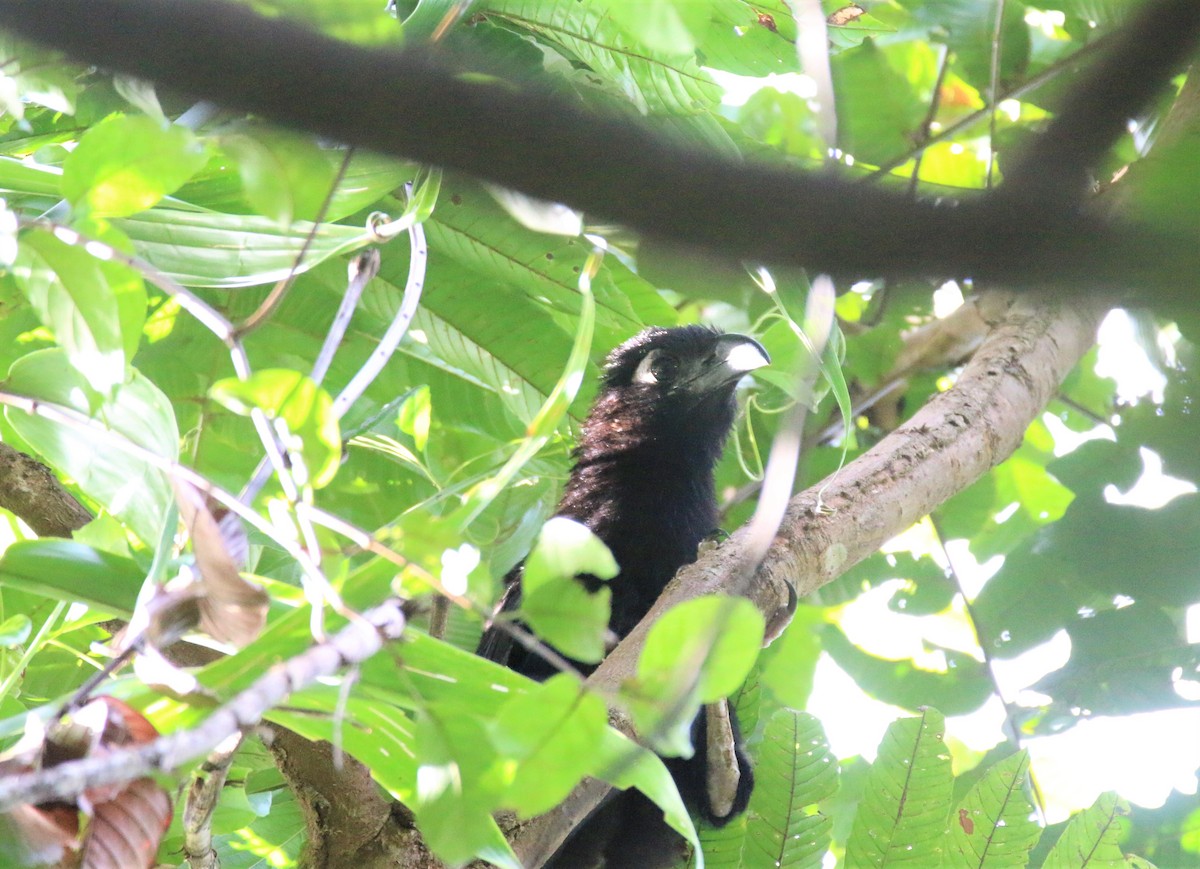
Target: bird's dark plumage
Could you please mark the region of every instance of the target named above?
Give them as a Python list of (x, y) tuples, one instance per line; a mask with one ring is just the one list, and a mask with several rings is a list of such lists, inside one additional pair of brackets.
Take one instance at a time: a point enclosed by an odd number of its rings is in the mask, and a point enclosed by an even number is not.
[[(647, 329), (614, 350), (608, 358), (598, 396), (584, 424), (573, 467), (556, 514), (574, 519), (589, 527), (611, 550), (621, 571), (608, 584), (612, 592), (611, 630), (621, 638), (643, 617), (680, 567), (695, 560), (700, 542), (717, 527), (713, 472), (736, 414), (735, 385), (744, 374), (770, 361), (762, 347), (751, 339), (696, 326)], [(503, 632), (490, 627), (480, 644), (479, 653), (538, 679), (554, 673), (547, 663), (513, 644)], [(520, 565), (507, 578), (510, 584), (501, 608), (510, 611), (518, 606)], [(703, 773), (679, 768), (673, 771), (682, 786), (688, 778), (703, 780)], [(684, 796), (712, 818), (701, 790)], [(733, 811), (720, 822), (743, 810), (749, 786)], [(600, 585), (594, 577), (579, 577), (591, 589)], [(701, 743), (696, 758), (704, 756)]]

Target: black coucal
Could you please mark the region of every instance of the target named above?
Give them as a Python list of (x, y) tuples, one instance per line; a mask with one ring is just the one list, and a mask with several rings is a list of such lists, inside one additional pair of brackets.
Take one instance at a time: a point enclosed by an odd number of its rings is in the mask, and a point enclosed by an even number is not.
[[(770, 362), (766, 351), (753, 339), (697, 326), (646, 329), (614, 350), (607, 359), (600, 391), (583, 426), (573, 468), (555, 515), (575, 519), (589, 528), (610, 548), (621, 572), (608, 583), (613, 597), (609, 628), (618, 637), (624, 637), (643, 617), (678, 570), (696, 559), (699, 545), (718, 526), (713, 472), (736, 415), (735, 387), (741, 376)], [(753, 782), (744, 757), (739, 755), (743, 773), (732, 807), (714, 808), (705, 790), (704, 712), (692, 730), (696, 753), (691, 761), (669, 761), (684, 800), (716, 824), (724, 823), (744, 809)], [(555, 672), (544, 660), (512, 642), (506, 632), (490, 626), (479, 644), (479, 654), (539, 680)], [(506, 578), (508, 586), (498, 610), (511, 612), (520, 605), (520, 564)], [(607, 862), (607, 866), (638, 865), (634, 857)], [(601, 584), (594, 576), (578, 577), (592, 591)], [(649, 811), (648, 802), (625, 811)], [(588, 673), (595, 667), (580, 665)]]

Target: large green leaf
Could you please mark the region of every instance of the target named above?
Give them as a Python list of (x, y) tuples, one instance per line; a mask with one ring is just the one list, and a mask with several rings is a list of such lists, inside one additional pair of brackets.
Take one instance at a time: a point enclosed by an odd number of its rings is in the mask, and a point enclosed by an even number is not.
[(917, 868), (940, 865), (947, 846), (946, 833), (953, 788), (950, 757), (943, 740), (945, 728), (943, 715), (935, 710), (927, 708), (919, 718), (900, 719), (889, 726), (869, 775), (846, 848), (846, 864), (861, 869), (901, 866)]
[[(431, 244), (466, 267), (515, 286), (535, 300), (560, 312), (578, 316), (583, 306), (578, 286), (579, 276), (591, 249), (586, 240), (535, 233), (514, 222), (489, 194), (477, 184), (456, 175), (445, 178), (439, 205), (427, 227)], [(677, 316), (648, 283), (612, 256), (592, 283), (597, 306), (598, 339), (605, 344), (619, 343), (647, 324), (672, 324)]]
[(598, 696), (585, 690), (577, 679), (559, 674), (530, 692), (513, 698), (500, 712), (491, 731), (494, 742), (500, 753), (518, 762), (501, 802), (527, 818), (548, 811), (563, 800), (584, 776), (600, 771), (592, 748), (602, 737), (607, 725), (607, 710)]
[(720, 99), (720, 90), (692, 55), (667, 54), (650, 50), (632, 40), (609, 14), (609, 3), (598, 0), (552, 0), (546, 3), (527, 0), (499, 0), (483, 4), (490, 13), (534, 34), (538, 39), (554, 45), (586, 64), (634, 103), (640, 111), (669, 111), (689, 113), (713, 109)]
[(638, 663), (637, 676), (622, 686), (622, 694), (633, 715), (642, 738), (662, 753), (690, 757), (695, 747), (690, 744), (691, 724), (702, 703), (710, 703), (732, 694), (747, 676), (762, 646), (764, 623), (761, 615), (746, 598), (721, 595), (710, 595), (687, 601), (672, 608), (651, 627)]
[(618, 566), (607, 546), (584, 525), (564, 517), (557, 517), (546, 523), (523, 567), (521, 612), (538, 635), (569, 657), (588, 663), (598, 663), (605, 654), (605, 633), (609, 622), (611, 593), (607, 586), (602, 586), (591, 594), (574, 578), (578, 575), (589, 575), (601, 579), (612, 579), (618, 572)]
[(946, 669), (942, 671), (927, 670), (917, 666), (911, 659), (889, 660), (874, 656), (852, 644), (841, 631), (832, 626), (826, 626), (822, 631), (822, 642), (825, 650), (871, 696), (895, 705), (916, 710), (928, 704), (936, 704), (954, 714), (965, 714), (975, 711), (991, 696), (993, 688), (985, 666), (971, 655), (951, 649), (941, 649), (946, 659)]
[(1033, 809), (1024, 791), (1027, 782), (1029, 763), (1028, 753), (1021, 751), (994, 765), (972, 788), (950, 819), (950, 840), (943, 866), (947, 869), (1018, 869), (1027, 865), (1029, 854), (1040, 836), (1040, 826), (1032, 819)]
[(126, 379), (126, 366), (137, 346), (145, 314), (146, 293), (140, 276), (124, 265), (94, 257), (80, 246), (70, 245), (44, 230), (33, 230), (22, 235), (12, 270), (14, 279), (43, 323), (50, 329), (76, 369), (96, 391), (106, 394)]
[(809, 714), (780, 709), (769, 719), (755, 754), (755, 788), (749, 809), (743, 865), (747, 867), (805, 867), (809, 869), (820, 867), (831, 840), (832, 824), (828, 817), (812, 809), (814, 804), (831, 796), (838, 787), (838, 768), (836, 759), (829, 749), (821, 723)]
[[(152, 265), (185, 286), (233, 288), (248, 287), (280, 280), (292, 272), (311, 228), (310, 224), (299, 221), (283, 232), (272, 218), (170, 209), (163, 207), (114, 221), (133, 241), (138, 254)], [(317, 231), (298, 270), (302, 272), (329, 258), (361, 247), (369, 242), (370, 236), (364, 228), (324, 223)]]
[[(8, 408), (5, 417), (27, 442), (36, 448), (51, 464), (76, 481), (80, 488), (133, 530), (147, 545), (156, 546), (172, 495), (164, 473), (142, 459), (111, 445), (99, 446), (95, 434), (82, 426), (66, 424)], [(110, 398), (95, 398), (81, 374), (69, 364), (66, 355), (60, 350), (40, 350), (21, 358), (10, 368), (7, 389), (39, 400), (68, 407), (95, 420), (95, 424), (170, 461), (177, 459), (179, 437), (171, 403), (148, 379), (135, 371), (129, 381), (117, 387)]]
[(131, 560), (76, 542), (46, 539), (18, 542), (6, 549), (0, 559), (0, 584), (65, 602), (82, 602), (118, 617), (128, 618), (132, 612), (146, 573)]
[(1042, 869), (1109, 869), (1128, 865), (1120, 845), (1129, 822), (1125, 819), (1130, 811), (1129, 804), (1117, 794), (1109, 792), (1101, 795), (1091, 807), (1073, 817), (1042, 865)]
[(451, 865), (466, 863), (493, 842), (497, 829), (490, 812), (497, 806), (499, 795), (487, 773), (496, 760), (496, 752), (481, 721), (429, 704), (418, 716), (415, 729), (416, 749), (420, 764), (417, 773), (415, 799), (410, 804), (425, 842), (438, 856)]
[(259, 213), (274, 219), (282, 228), (297, 220), (316, 220), (335, 178), (335, 169), (312, 138), (247, 125), (223, 136), (221, 142), (223, 150), (235, 158), (245, 195)]
[(165, 125), (146, 116), (114, 116), (87, 130), (63, 165), (63, 193), (74, 206), (95, 217), (122, 217), (146, 210), (175, 190), (204, 165), (206, 158), (202, 145), (191, 131), (176, 125)]

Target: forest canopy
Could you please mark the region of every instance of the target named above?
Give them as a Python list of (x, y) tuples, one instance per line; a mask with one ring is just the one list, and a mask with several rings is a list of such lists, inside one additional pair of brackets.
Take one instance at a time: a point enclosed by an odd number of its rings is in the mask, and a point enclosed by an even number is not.
[[(121, 852), (124, 865), (327, 866), (541, 865), (612, 787), (642, 789), (689, 844), (680, 866), (995, 866), (1198, 865), (1200, 468), (1196, 455), (1197, 81), (1186, 74), (1200, 35), (1200, 10), (1178, 0), (1014, 0), (393, 2), (377, 0), (0, 0), (0, 741), (0, 849), (6, 865), (54, 865)], [(607, 612), (570, 577), (601, 573), (606, 553), (551, 518), (607, 353), (643, 328), (699, 323), (755, 337), (772, 359), (738, 388), (739, 417), (716, 474), (721, 533), (591, 678), (565, 672), (539, 684), (471, 654), (510, 569), (534, 550), (555, 605), (523, 612), (534, 648), (604, 649)], [(689, 817), (660, 758), (692, 751), (682, 710), (727, 697), (740, 719), (758, 782), (746, 813), (719, 830)]]

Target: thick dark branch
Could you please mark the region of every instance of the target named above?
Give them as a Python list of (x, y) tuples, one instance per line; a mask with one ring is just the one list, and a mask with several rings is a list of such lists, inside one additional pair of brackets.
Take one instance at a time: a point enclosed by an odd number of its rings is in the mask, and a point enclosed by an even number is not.
[[(260, 18), (243, 6), (204, 0), (0, 0), (0, 24), (84, 60), (169, 85), (181, 91), (353, 144), (460, 170), (544, 198), (559, 201), (646, 233), (708, 248), (734, 258), (794, 264), (843, 276), (968, 276), (1013, 287), (1046, 286), (1177, 289), (1176, 275), (1200, 271), (1200, 247), (1102, 221), (1069, 209), (986, 199), (942, 207), (826, 174), (807, 174), (754, 162), (738, 162), (677, 144), (637, 118), (587, 112), (577, 103), (532, 83), (458, 74), (455, 60), (426, 48), (374, 49), (342, 43), (285, 20)], [(1162, 30), (1180, 34), (1164, 62), (1127, 70), (1142, 83), (1137, 88), (1119, 87), (1121, 113), (1156, 91), (1166, 70), (1177, 63), (1194, 28), (1188, 0), (1152, 0), (1140, 21), (1157, 20)], [(1104, 65), (1084, 108), (1117, 86), (1109, 72), (1132, 59), (1119, 53)], [(1112, 131), (1108, 122), (1086, 149), (1090, 155)], [(1051, 144), (1049, 154), (1067, 153)]]
[(70, 537), (74, 531), (91, 521), (92, 516), (60, 482), (44, 464), (0, 442), (0, 507), (8, 510), (23, 521), (39, 536)]
[(1157, 0), (1143, 4), (1059, 107), (1055, 118), (1034, 141), (1014, 169), (1008, 172), (1004, 190), (1006, 196), (1020, 198), (1040, 195), (1051, 199), (1062, 198), (1064, 206), (1080, 202), (1088, 191), (1088, 172), (1094, 168), (1125, 131), (1127, 122), (1144, 112), (1162, 88), (1196, 51), (1200, 35), (1200, 4), (1192, 0)]

